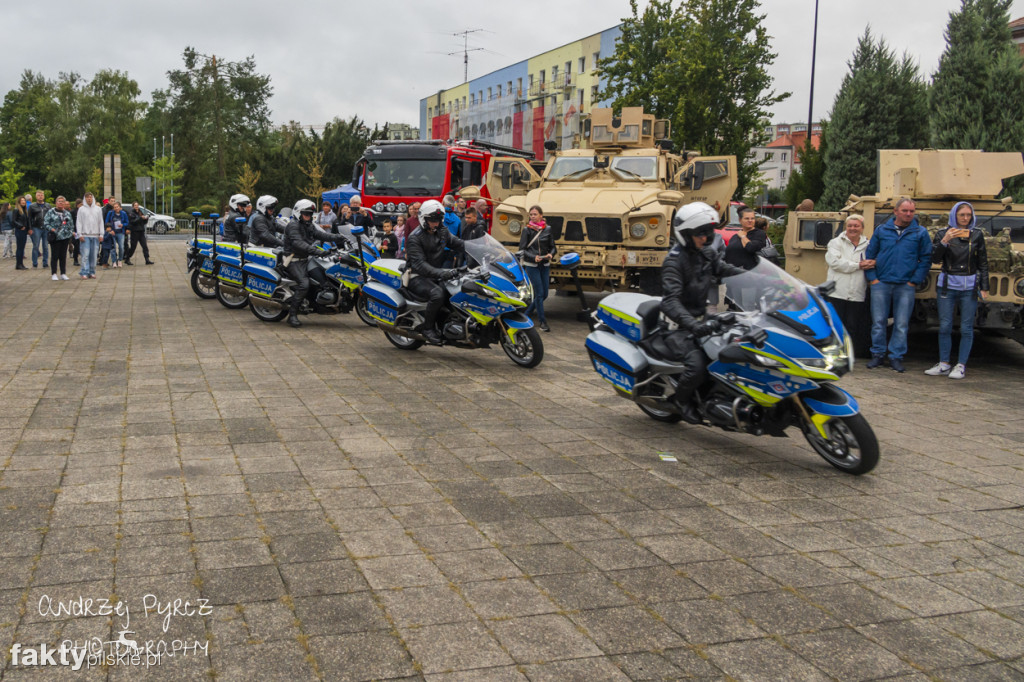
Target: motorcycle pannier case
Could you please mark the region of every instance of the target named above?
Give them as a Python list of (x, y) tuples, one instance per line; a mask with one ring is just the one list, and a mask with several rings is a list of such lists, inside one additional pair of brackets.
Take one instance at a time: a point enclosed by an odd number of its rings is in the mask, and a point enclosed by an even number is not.
[(245, 261), (271, 268), (274, 268), (277, 264), (277, 255), (272, 247), (262, 247), (250, 246), (245, 248)]
[(250, 293), (266, 298), (270, 298), (280, 282), (280, 275), (272, 268), (252, 263), (247, 263), (242, 267), (247, 276), (245, 290)]
[(603, 331), (594, 331), (588, 335), (585, 345), (596, 372), (622, 393), (632, 396), (639, 382), (647, 377), (649, 367), (646, 358), (635, 346), (614, 334)]
[(406, 266), (406, 261), (399, 259), (379, 259), (368, 265), (367, 270), (368, 277), (379, 282), (383, 283), (392, 288), (397, 290), (403, 286), (402, 279)]
[(605, 297), (598, 305), (597, 316), (600, 321), (609, 327), (616, 333), (635, 342), (641, 341), (650, 331), (638, 310), (641, 305), (649, 301), (657, 301), (657, 298), (641, 294), (619, 292)]
[(362, 295), (366, 297), (366, 309), (371, 317), (388, 324), (394, 324), (399, 314), (405, 308), (405, 299), (393, 288), (371, 281), (362, 288)]

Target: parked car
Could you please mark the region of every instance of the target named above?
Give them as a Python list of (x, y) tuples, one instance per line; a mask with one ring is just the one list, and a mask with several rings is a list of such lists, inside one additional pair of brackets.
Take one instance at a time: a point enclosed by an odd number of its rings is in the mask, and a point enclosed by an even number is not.
[(140, 206), (140, 210), (147, 218), (147, 222), (146, 229), (147, 233), (164, 234), (176, 227), (176, 221), (172, 216), (163, 214), (158, 214), (144, 207)]

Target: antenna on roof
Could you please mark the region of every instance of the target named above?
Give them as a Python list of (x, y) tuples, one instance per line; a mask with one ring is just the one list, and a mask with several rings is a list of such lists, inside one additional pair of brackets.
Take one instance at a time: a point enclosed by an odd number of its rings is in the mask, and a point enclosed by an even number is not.
[[(471, 29), (451, 34), (454, 36), (462, 36), (464, 40), (464, 47), (462, 51), (464, 59), (464, 82), (468, 82), (468, 52), (484, 50), (484, 48), (478, 47), (472, 48), (468, 48), (468, 36), (470, 33), (481, 32), (485, 29)], [(459, 54), (459, 51), (457, 51), (448, 53), (449, 56)]]

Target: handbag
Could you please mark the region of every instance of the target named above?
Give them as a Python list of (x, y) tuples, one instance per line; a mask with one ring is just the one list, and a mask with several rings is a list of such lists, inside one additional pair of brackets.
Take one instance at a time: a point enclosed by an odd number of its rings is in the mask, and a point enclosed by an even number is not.
[(781, 266), (781, 257), (777, 249), (774, 245), (769, 244), (758, 251), (758, 256), (778, 266)]
[(57, 241), (56, 236), (56, 231), (52, 230), (47, 230), (47, 243), (52, 245)]

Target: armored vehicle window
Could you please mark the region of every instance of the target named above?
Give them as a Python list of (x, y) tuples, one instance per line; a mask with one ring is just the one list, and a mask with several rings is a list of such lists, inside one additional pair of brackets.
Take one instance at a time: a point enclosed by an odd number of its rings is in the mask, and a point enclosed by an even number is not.
[(466, 186), (479, 185), (482, 179), (482, 163), (479, 161), (473, 161), (457, 158), (452, 160), (451, 167), (451, 180), (450, 185), (454, 191)]
[(727, 176), (728, 174), (728, 162), (724, 160), (709, 162), (697, 161), (697, 165), (703, 167), (703, 180), (708, 181)]
[(658, 162), (657, 157), (617, 157), (612, 160), (611, 165), (612, 169), (624, 171), (629, 178), (634, 175), (646, 180), (654, 180), (658, 179)]
[(1010, 238), (1012, 243), (1024, 243), (1024, 217), (1015, 217), (1001, 216), (995, 217), (990, 223), (988, 217), (979, 214), (977, 224), (988, 233), (995, 236), (999, 235), (1005, 227), (1010, 229)]
[(601, 126), (595, 126), (592, 128), (591, 137), (593, 143), (598, 144), (596, 143), (612, 142), (613, 137), (608, 127), (603, 125)]
[(627, 125), (622, 127), (622, 128), (618, 135), (618, 142), (639, 142), (639, 126), (635, 125)]
[(560, 157), (553, 161), (548, 177), (549, 180), (555, 180), (576, 173), (582, 175), (584, 171), (588, 170), (594, 167), (594, 157)]
[[(836, 235), (841, 223), (838, 221), (830, 221), (818, 219), (804, 219), (800, 221), (800, 232), (799, 241), (812, 242), (819, 246), (827, 246), (828, 242)], [(829, 226), (827, 233), (823, 228), (819, 235), (818, 224)]]

